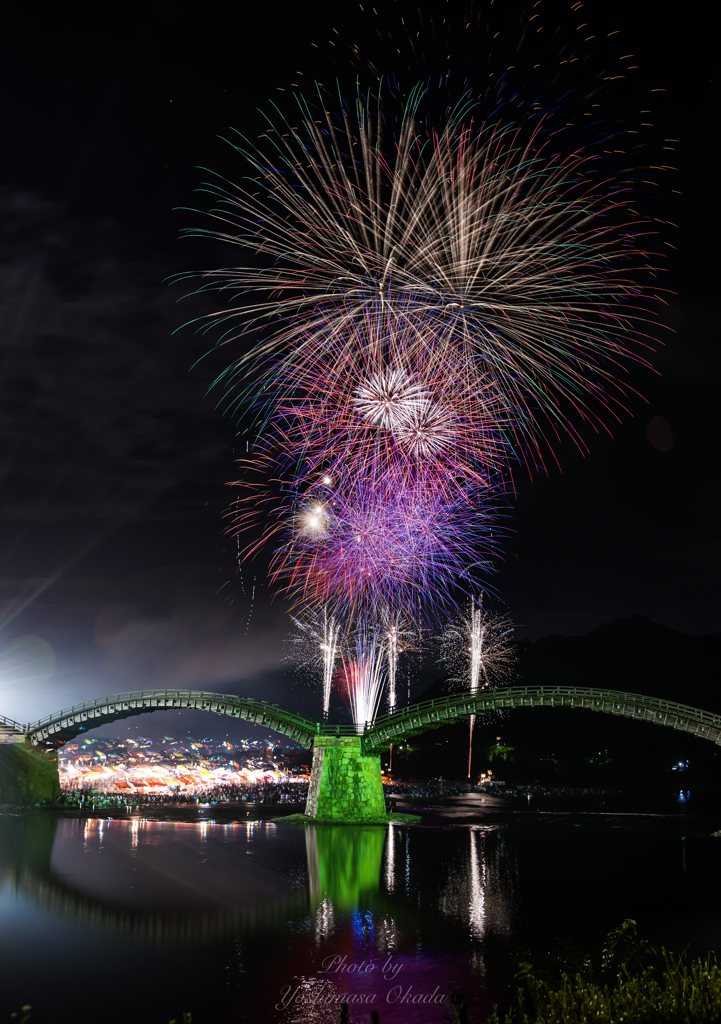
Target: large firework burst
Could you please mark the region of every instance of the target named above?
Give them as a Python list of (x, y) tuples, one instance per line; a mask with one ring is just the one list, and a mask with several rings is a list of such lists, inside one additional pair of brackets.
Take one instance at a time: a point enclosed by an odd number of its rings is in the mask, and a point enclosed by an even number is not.
[[(355, 640), (340, 654), (358, 728), (373, 718), (386, 676), (393, 708), (398, 641), (396, 620), (383, 621), (379, 609), (403, 609), (417, 621), (453, 611), (460, 594), (473, 594), (498, 553), (499, 519), (518, 462), (535, 469), (564, 432), (584, 448), (584, 428), (597, 429), (624, 407), (634, 365), (646, 365), (646, 323), (658, 295), (648, 252), (651, 229), (633, 208), (630, 180), (606, 177), (601, 150), (564, 147), (558, 123), (535, 106), (513, 123), (478, 111), (469, 93), (433, 127), (422, 119), (428, 89), (418, 87), (399, 113), (379, 97), (358, 93), (335, 112), (297, 96), (297, 116), (268, 125), (264, 153), (237, 141), (255, 176), (248, 187), (218, 182), (210, 186), (220, 200), (210, 234), (253, 253), (264, 265), (233, 267), (206, 274), (206, 285), (242, 299), (207, 321), (223, 325), (223, 341), (252, 334), (252, 343), (221, 378), (226, 408), (251, 416), (255, 435), (229, 528), (237, 533), (264, 519), (258, 544), (272, 541), (271, 579), (303, 606), (323, 610), (324, 627), (295, 625), (316, 644), (331, 624)], [(472, 692), (499, 679), (510, 666), (509, 625), (471, 599), (469, 615), (458, 613), (443, 635), (441, 656)], [(324, 709), (336, 655), (324, 664)]]
[(629, 183), (606, 180), (597, 151), (560, 154), (556, 124), (533, 112), (522, 126), (475, 119), (468, 95), (435, 132), (422, 124), (423, 89), (416, 89), (393, 131), (383, 131), (383, 121), (393, 120), (380, 101), (359, 95), (336, 114), (298, 97), (297, 126), (284, 121), (268, 129), (269, 152), (264, 154), (237, 144), (257, 175), (252, 189), (215, 183), (221, 206), (213, 213), (221, 227), (207, 233), (269, 257), (268, 269), (234, 267), (206, 274), (209, 286), (247, 294), (250, 300), (218, 315), (230, 338), (265, 320), (270, 335), (240, 361), (291, 350), (302, 360), (307, 352), (324, 351), (362, 318), (384, 316), (389, 308), (413, 330), (467, 356), (478, 372), (487, 374), (517, 413), (517, 427), (528, 444), (538, 448), (540, 431), (551, 429), (551, 437), (567, 430), (580, 444), (582, 423), (600, 424), (606, 411), (616, 415), (632, 385), (624, 377), (629, 361), (644, 363), (646, 314), (639, 272), (653, 269), (643, 242), (650, 229), (631, 208), (634, 194)]
[[(332, 614), (374, 619), (380, 607), (404, 607), (417, 619), (435, 618), (455, 607), (455, 594), (472, 589), (477, 574), (488, 575), (500, 548), (501, 535), (495, 506), (484, 503), (484, 495), (472, 487), (458, 487), (452, 497), (422, 474), (411, 481), (371, 477), (347, 483), (342, 487), (327, 483), (321, 500), (317, 489), (301, 495), (291, 487), (279, 495), (272, 508), (277, 546), (270, 565), (271, 580), (279, 589), (302, 604), (328, 608)], [(232, 514), (236, 524), (243, 521), (236, 505)]]

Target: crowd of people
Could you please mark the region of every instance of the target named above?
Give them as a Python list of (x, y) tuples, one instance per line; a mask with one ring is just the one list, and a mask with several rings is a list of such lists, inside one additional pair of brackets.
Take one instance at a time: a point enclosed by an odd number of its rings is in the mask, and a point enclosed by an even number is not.
[[(191, 790), (132, 792), (106, 792), (87, 786), (64, 790), (54, 803), (58, 806), (83, 810), (124, 810), (129, 811), (166, 806), (188, 806), (241, 803), (274, 805), (285, 804), (305, 804), (308, 793), (308, 782), (268, 782), (249, 784), (224, 783), (201, 789), (196, 787)], [(443, 780), (388, 782), (382, 784), (386, 797), (434, 799), (457, 795), (469, 790), (470, 784)]]
[(405, 782), (400, 781), (384, 784), (384, 790), (387, 796), (397, 796), (409, 798), (436, 799), (453, 796), (468, 792), (472, 787), (471, 783), (450, 781), (442, 779), (435, 779), (431, 780), (412, 780)]
[(162, 806), (185, 806), (246, 803), (261, 804), (305, 803), (309, 784), (300, 782), (260, 782), (252, 784), (220, 784), (203, 789), (195, 788), (191, 791), (112, 793), (99, 791), (90, 787), (81, 787), (64, 790), (55, 803), (59, 806), (86, 810), (119, 809), (131, 810)]

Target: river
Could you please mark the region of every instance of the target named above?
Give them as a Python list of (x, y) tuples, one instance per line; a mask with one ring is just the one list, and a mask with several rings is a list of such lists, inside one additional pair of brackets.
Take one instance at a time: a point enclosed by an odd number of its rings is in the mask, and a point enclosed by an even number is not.
[(79, 1022), (162, 1024), (191, 1012), (193, 1023), (326, 1024), (337, 1020), (340, 1001), (350, 1002), (350, 1022), (369, 1022), (375, 1009), (381, 1024), (442, 1022), (448, 1015), (450, 993), (460, 992), (469, 1004), (469, 1021), (480, 1023), (513, 982), (512, 945), (540, 949), (559, 937), (590, 947), (628, 916), (652, 942), (702, 952), (721, 940), (721, 896), (718, 885), (721, 839), (709, 837), (721, 824), (712, 800), (698, 805), (684, 792), (664, 797), (506, 798), (471, 793), (421, 808), (421, 825), (378, 827), (277, 825), (267, 818), (297, 809), (260, 807), (179, 809), (144, 817), (75, 817), (47, 810), (0, 814), (0, 962), (3, 976), (0, 1019), (30, 1003), (32, 1024)]

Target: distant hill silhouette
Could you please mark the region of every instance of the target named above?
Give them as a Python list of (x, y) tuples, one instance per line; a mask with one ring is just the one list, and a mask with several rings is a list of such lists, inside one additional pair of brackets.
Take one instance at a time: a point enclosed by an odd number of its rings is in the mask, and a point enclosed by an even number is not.
[(721, 710), (721, 632), (705, 636), (690, 636), (652, 622), (640, 615), (624, 619), (615, 619), (583, 636), (550, 636), (535, 642), (524, 641), (519, 645), (517, 681), (532, 684), (582, 685), (615, 689), (677, 701), (710, 710)]
[[(675, 784), (682, 782), (721, 786), (718, 747), (674, 731), (590, 712), (567, 709), (526, 709), (500, 713), (479, 724), (474, 735), (474, 770), (490, 767), (489, 753), (499, 734), (504, 745), (515, 748), (503, 763), (496, 760), (495, 773), (514, 781), (542, 781), (582, 785)], [(535, 642), (523, 641), (518, 645), (516, 673), (510, 684), (552, 684), (598, 687), (638, 693), (684, 703), (707, 710), (721, 710), (721, 632), (704, 636), (688, 636), (639, 616), (613, 620), (583, 636), (550, 636)], [(395, 764), (404, 774), (465, 776), (468, 725), (459, 723), (411, 740), (412, 755), (401, 753)], [(438, 679), (416, 698), (422, 700), (443, 696), (460, 688), (446, 679)], [(691, 770), (671, 773), (672, 765), (690, 760)]]

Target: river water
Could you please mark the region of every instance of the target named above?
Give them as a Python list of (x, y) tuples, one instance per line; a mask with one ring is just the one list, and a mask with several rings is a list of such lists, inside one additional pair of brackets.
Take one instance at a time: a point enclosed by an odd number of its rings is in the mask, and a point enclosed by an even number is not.
[(327, 1024), (338, 1019), (339, 1002), (349, 1001), (351, 1022), (369, 1022), (375, 1009), (381, 1024), (441, 1022), (449, 1014), (448, 997), (456, 990), (470, 1003), (469, 1021), (479, 1023), (512, 986), (511, 943), (538, 950), (560, 937), (590, 948), (626, 917), (636, 918), (641, 932), (657, 943), (700, 952), (721, 942), (720, 840), (709, 835), (721, 826), (721, 815), (681, 794), (655, 798), (502, 798), (470, 793), (421, 810), (421, 825), (380, 827), (304, 827), (273, 824), (268, 818), (297, 808), (180, 809), (150, 818), (80, 818), (39, 811), (0, 814), (0, 1020), (29, 1002), (32, 1024), (97, 1021), (163, 1024), (191, 1012), (193, 1022)]

